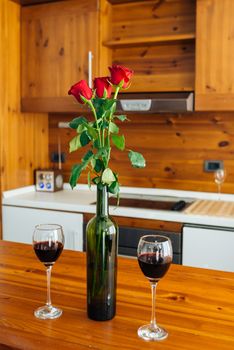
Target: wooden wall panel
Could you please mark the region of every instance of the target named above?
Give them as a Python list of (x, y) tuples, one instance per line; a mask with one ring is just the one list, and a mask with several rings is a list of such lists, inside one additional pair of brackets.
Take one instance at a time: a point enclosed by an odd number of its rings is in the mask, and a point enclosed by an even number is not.
[(98, 73), (99, 76), (108, 76), (109, 74), (108, 66), (112, 66), (112, 52), (111, 48), (102, 45), (103, 42), (107, 41), (109, 36), (109, 32), (111, 31), (112, 21), (112, 7), (110, 3), (106, 0), (100, 0), (99, 5), (100, 3), (99, 14), (99, 51), (98, 62), (99, 66)]
[(48, 165), (48, 115), (44, 114), (25, 114), (20, 112), (20, 5), (9, 0), (0, 0), (0, 78), (1, 82), (0, 87), (0, 152), (1, 181), (1, 190), (6, 190), (28, 185), (33, 184), (33, 169), (40, 167), (44, 167)]
[(234, 110), (234, 24), (234, 0), (197, 0), (196, 51), (196, 97), (195, 102), (196, 106), (196, 110), (224, 110), (228, 111)]
[[(227, 177), (226, 182), (223, 187), (223, 191), (227, 193), (234, 193), (234, 113), (207, 113), (192, 113), (177, 115), (168, 114), (164, 115), (135, 115), (129, 116), (131, 122), (121, 123), (121, 132), (126, 136), (126, 147), (143, 153), (147, 162), (147, 167), (144, 169), (135, 169), (131, 167), (126, 153), (119, 151), (113, 149), (111, 165), (115, 171), (119, 173), (121, 185), (132, 186), (165, 188), (202, 191), (216, 191), (217, 189), (213, 179), (213, 173), (204, 173), (203, 168), (204, 160), (223, 160), (227, 171)], [(57, 151), (58, 136), (59, 134), (62, 141), (62, 151), (67, 154), (67, 158), (66, 162), (63, 166), (65, 176), (65, 180), (68, 180), (71, 166), (77, 162), (79, 162), (83, 152), (68, 153), (68, 145), (69, 141), (74, 135), (73, 131), (69, 129), (58, 129), (58, 121), (70, 121), (73, 116), (51, 115), (49, 121), (49, 152)], [(86, 177), (82, 175), (81, 182), (86, 182)]]

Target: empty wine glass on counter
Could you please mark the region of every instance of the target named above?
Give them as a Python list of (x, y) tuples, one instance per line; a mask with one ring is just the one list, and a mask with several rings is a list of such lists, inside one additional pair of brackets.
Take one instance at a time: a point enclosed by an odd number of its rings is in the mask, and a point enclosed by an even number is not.
[(137, 252), (138, 262), (141, 269), (146, 278), (149, 280), (151, 286), (152, 296), (152, 307), (151, 320), (149, 324), (142, 326), (138, 330), (138, 336), (146, 340), (152, 340), (157, 341), (162, 340), (167, 338), (168, 334), (166, 330), (158, 326), (156, 322), (155, 309), (156, 290), (157, 284), (161, 278), (165, 275), (169, 268), (172, 261), (173, 254), (171, 242), (169, 238), (164, 236), (156, 235), (148, 235), (141, 237), (139, 242)]
[(221, 190), (221, 187), (225, 180), (226, 176), (226, 172), (224, 168), (219, 168), (221, 169), (217, 169), (214, 173), (214, 180), (218, 187), (218, 193), (220, 199)]
[(50, 284), (51, 276), (51, 271), (54, 264), (57, 260), (62, 252), (64, 245), (64, 237), (63, 230), (61, 226), (56, 224), (41, 224), (36, 226), (33, 235), (33, 247), (37, 257), (44, 264), (46, 268), (47, 280), (47, 300), (45, 305), (35, 310), (34, 314), (37, 318), (44, 319), (54, 319), (60, 317), (62, 313), (62, 310), (53, 306), (51, 302)]

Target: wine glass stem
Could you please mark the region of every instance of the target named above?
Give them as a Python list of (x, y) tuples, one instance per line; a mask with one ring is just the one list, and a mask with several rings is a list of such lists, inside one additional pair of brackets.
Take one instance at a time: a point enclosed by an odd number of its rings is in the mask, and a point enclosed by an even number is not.
[(156, 291), (157, 283), (155, 282), (150, 282), (151, 286), (152, 298), (152, 306), (151, 319), (150, 323), (152, 327), (153, 328), (157, 329), (156, 318), (155, 308), (156, 304)]
[(221, 188), (221, 183), (218, 183), (218, 196), (220, 200)]
[(46, 304), (49, 308), (52, 305), (51, 302), (50, 283), (51, 285), (51, 274), (52, 266), (48, 266), (46, 269), (47, 279), (47, 300)]

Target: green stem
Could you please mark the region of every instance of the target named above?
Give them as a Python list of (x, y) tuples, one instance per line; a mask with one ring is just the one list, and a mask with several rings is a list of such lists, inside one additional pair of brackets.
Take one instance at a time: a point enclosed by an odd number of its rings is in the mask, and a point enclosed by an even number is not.
[[(106, 167), (108, 167), (108, 165), (110, 158), (110, 154), (111, 150), (110, 145), (110, 121), (111, 121), (113, 116), (113, 112), (112, 112), (109, 117), (109, 122), (107, 136), (107, 141), (108, 153)], [(121, 87), (117, 86), (115, 91), (113, 99), (116, 100), (117, 98), (118, 93), (119, 93), (120, 88)]]
[(117, 86), (115, 92), (113, 99), (117, 99), (117, 96), (119, 92), (120, 88), (121, 87)]
[(103, 146), (104, 148), (105, 142), (105, 128), (104, 130), (103, 128), (102, 133)]
[(99, 147), (102, 147), (103, 146), (101, 136), (100, 127), (99, 129), (98, 123), (96, 111), (91, 100), (90, 100), (87, 102), (91, 109), (94, 115), (96, 123), (98, 133), (99, 139)]

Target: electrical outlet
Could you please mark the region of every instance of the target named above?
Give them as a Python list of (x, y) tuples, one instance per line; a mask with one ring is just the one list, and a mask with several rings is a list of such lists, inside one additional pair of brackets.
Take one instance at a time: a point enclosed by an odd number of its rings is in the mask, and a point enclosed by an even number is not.
[[(59, 153), (57, 152), (52, 152), (51, 155), (51, 162), (55, 163), (59, 163)], [(61, 154), (61, 163), (65, 163), (66, 159), (66, 155), (63, 151)]]
[(223, 169), (224, 167), (223, 161), (221, 160), (205, 160), (204, 163), (204, 172), (214, 172), (219, 169)]

